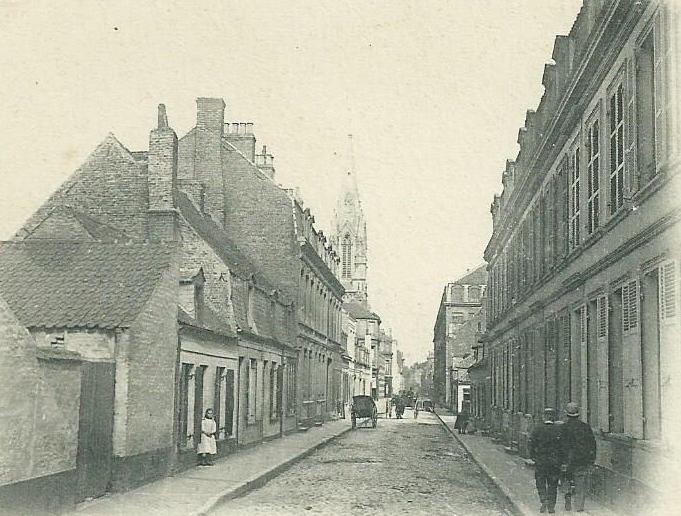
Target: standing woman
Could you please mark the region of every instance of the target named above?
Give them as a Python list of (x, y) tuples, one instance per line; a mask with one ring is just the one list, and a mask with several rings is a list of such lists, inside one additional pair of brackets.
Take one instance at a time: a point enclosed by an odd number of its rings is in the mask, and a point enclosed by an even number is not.
[(211, 455), (216, 455), (217, 451), (215, 436), (216, 430), (216, 424), (213, 418), (213, 410), (209, 408), (205, 411), (205, 415), (201, 422), (201, 438), (197, 450), (199, 457), (199, 465), (206, 466), (210, 466), (214, 465)]

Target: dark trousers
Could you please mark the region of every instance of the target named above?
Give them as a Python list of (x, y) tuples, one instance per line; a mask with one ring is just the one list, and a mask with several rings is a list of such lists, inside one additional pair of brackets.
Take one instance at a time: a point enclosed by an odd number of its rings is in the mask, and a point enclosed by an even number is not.
[(541, 502), (551, 508), (555, 507), (557, 495), (557, 488), (560, 475), (560, 467), (551, 465), (541, 465), (537, 464), (535, 470), (535, 479), (537, 491)]

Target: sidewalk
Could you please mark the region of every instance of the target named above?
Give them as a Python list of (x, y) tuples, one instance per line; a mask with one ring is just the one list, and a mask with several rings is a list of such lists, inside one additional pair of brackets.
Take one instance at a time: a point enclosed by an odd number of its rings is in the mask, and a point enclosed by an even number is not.
[[(502, 446), (495, 443), (488, 437), (477, 434), (469, 435), (460, 435), (454, 428), (456, 417), (449, 412), (438, 408), (436, 413), (452, 434), (468, 452), (474, 460), (492, 480), (513, 504), (521, 516), (539, 514), (539, 503), (534, 480), (534, 468), (528, 466), (522, 458), (505, 452)], [(587, 498), (584, 512), (579, 514), (598, 516), (616, 516), (614, 512), (604, 507), (591, 499)], [(574, 514), (564, 512), (564, 497), (559, 487), (558, 500), (556, 507), (556, 514)]]
[(206, 514), (222, 502), (241, 495), (264, 484), (299, 460), (336, 437), (351, 429), (350, 419), (325, 422), (324, 426), (312, 428), (306, 432), (296, 433), (236, 452), (217, 461), (214, 467), (196, 467), (127, 492), (114, 494), (79, 504), (69, 515), (74, 516), (124, 516), (140, 514), (147, 516), (197, 516)]

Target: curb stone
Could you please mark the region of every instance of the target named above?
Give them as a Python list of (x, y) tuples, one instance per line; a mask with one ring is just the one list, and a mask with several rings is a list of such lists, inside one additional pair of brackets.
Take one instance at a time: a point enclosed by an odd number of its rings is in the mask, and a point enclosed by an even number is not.
[(513, 494), (510, 489), (497, 479), (493, 472), (483, 463), (477, 459), (467, 446), (446, 423), (445, 423), (437, 412), (433, 412), (444, 427), (464, 449), (473, 462), (477, 464), (485, 474), (494, 484), (498, 488), (513, 507), (516, 513), (521, 516), (531, 516), (536, 513), (524, 504), (514, 499)]
[(255, 478), (246, 481), (236, 486), (232, 485), (222, 490), (201, 506), (198, 510), (192, 512), (187, 516), (207, 516), (210, 512), (223, 503), (228, 501), (245, 495), (249, 492), (263, 486), (268, 482), (288, 469), (297, 462), (310, 455), (333, 440), (343, 435), (351, 430), (351, 428), (346, 428), (337, 434), (324, 439), (318, 443), (288, 460), (269, 469), (260, 474)]

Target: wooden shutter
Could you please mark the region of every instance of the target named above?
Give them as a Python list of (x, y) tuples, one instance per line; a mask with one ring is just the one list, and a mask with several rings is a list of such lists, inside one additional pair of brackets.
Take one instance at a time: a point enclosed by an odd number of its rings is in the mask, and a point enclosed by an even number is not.
[(587, 420), (589, 400), (588, 393), (589, 382), (588, 377), (588, 330), (587, 305), (582, 305), (579, 310), (579, 316), (580, 370), (581, 404), (581, 418), (585, 423)]
[(624, 430), (626, 434), (636, 438), (643, 438), (643, 423), (642, 374), (640, 327), (639, 285), (637, 280), (626, 281), (622, 288), (622, 328), (623, 350), (623, 384)]
[(596, 309), (597, 350), (598, 390), (598, 425), (601, 430), (609, 432), (609, 372), (608, 327), (608, 297), (604, 295), (597, 298)]
[(661, 265), (659, 272), (659, 281), (660, 285), (659, 292), (660, 319), (666, 323), (674, 322), (676, 318), (678, 309), (677, 302), (677, 281), (674, 261), (669, 261)]

